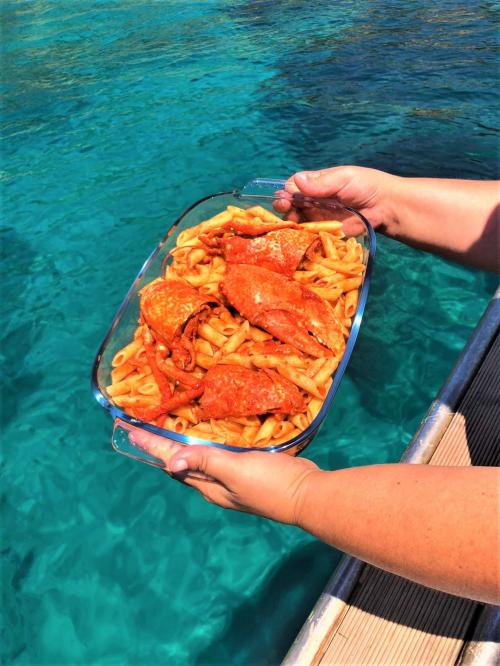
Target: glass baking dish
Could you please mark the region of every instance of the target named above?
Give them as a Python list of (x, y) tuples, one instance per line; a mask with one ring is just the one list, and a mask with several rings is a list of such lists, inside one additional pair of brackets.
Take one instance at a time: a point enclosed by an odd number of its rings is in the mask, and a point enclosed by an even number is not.
[(154, 466), (163, 467), (163, 462), (155, 458), (134, 444), (133, 431), (147, 431), (185, 445), (201, 444), (214, 446), (233, 451), (263, 450), (271, 452), (285, 452), (295, 455), (310, 443), (324, 420), (342, 379), (356, 340), (366, 303), (376, 244), (374, 231), (365, 217), (356, 210), (342, 206), (333, 200), (313, 200), (311, 198), (293, 195), (293, 203), (296, 208), (332, 210), (331, 219), (341, 220), (346, 237), (354, 237), (363, 247), (363, 261), (366, 267), (352, 324), (344, 355), (333, 377), (333, 381), (322, 406), (316, 417), (304, 431), (290, 440), (275, 446), (261, 447), (257, 449), (213, 442), (174, 432), (142, 421), (127, 414), (124, 410), (113, 403), (105, 388), (110, 382), (111, 361), (117, 352), (132, 340), (139, 316), (139, 291), (147, 284), (162, 274), (162, 266), (175, 244), (179, 233), (215, 215), (231, 205), (247, 208), (258, 205), (276, 213), (273, 204), (283, 196), (284, 181), (267, 179), (255, 179), (239, 190), (214, 194), (203, 198), (192, 205), (174, 222), (170, 225), (166, 234), (144, 264), (124, 298), (99, 349), (93, 365), (91, 383), (94, 396), (98, 403), (108, 411), (114, 420), (112, 445), (115, 450), (127, 456)]

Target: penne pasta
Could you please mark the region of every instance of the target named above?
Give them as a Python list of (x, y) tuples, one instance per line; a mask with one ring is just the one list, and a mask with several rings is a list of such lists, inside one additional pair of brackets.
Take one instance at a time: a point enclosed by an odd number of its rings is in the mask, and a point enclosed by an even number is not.
[(294, 273), (293, 277), (296, 281), (305, 284), (312, 283), (317, 276), (317, 273), (313, 270), (299, 270)]
[(222, 347), (227, 342), (227, 338), (221, 333), (214, 328), (208, 323), (202, 323), (198, 328), (198, 332), (200, 336), (217, 347)]
[(159, 417), (158, 421), (158, 425), (163, 428), (171, 431), (173, 430), (173, 426), (174, 418), (169, 415), (167, 415), (163, 417)]
[(250, 326), (249, 331), (249, 335), (251, 339), (255, 342), (261, 342), (272, 339), (271, 335), (262, 330), (252, 326)]
[(253, 444), (256, 446), (265, 446), (269, 442), (273, 435), (274, 430), (277, 423), (275, 415), (267, 417), (262, 424), (256, 434)]
[(131, 359), (131, 358), (141, 346), (141, 342), (139, 340), (135, 340), (130, 343), (119, 351), (117, 353), (113, 358), (111, 364), (115, 367), (122, 365)]
[(143, 366), (147, 364), (147, 357), (145, 348), (141, 345), (137, 351), (136, 351), (131, 360), (131, 362), (135, 364), (136, 365)]
[(211, 317), (208, 322), (215, 330), (221, 333), (225, 336), (231, 336), (240, 328), (241, 324), (233, 320), (229, 322), (215, 317)]
[(329, 268), (336, 272), (346, 275), (359, 275), (364, 272), (364, 267), (362, 263), (351, 261), (346, 261), (345, 257), (341, 260), (335, 260), (328, 258), (318, 258), (316, 263), (318, 263), (325, 267)]
[(342, 231), (343, 223), (339, 221), (335, 221), (327, 221), (309, 222), (301, 223), (301, 228), (307, 231), (312, 232), (337, 232)]
[(112, 384), (120, 382), (132, 372), (135, 371), (136, 366), (128, 362), (126, 362), (111, 370), (111, 374)]
[(355, 262), (353, 261), (362, 262), (363, 251), (362, 246), (353, 238), (349, 238), (345, 244), (346, 252), (344, 256), (344, 261), (349, 262)]
[(115, 382), (105, 388), (111, 397), (115, 397), (121, 395), (129, 393), (133, 387), (137, 385), (142, 380), (145, 375), (144, 374), (134, 373), (134, 374), (121, 381)]
[(324, 365), (327, 359), (323, 358), (317, 358), (310, 362), (305, 370), (305, 374), (306, 374), (310, 377), (315, 377), (317, 373)]
[(191, 242), (182, 247), (176, 247), (172, 249), (170, 253), (173, 258), (173, 261), (175, 265), (187, 264), (187, 260), (189, 256), (192, 251), (199, 247), (199, 243), (193, 244), (195, 243)]
[(322, 399), (314, 398), (309, 402), (307, 409), (307, 418), (308, 424), (312, 422), (319, 412), (323, 403)]
[(241, 435), (244, 441), (250, 445), (254, 443), (258, 432), (261, 425), (248, 425), (243, 428)]
[(231, 353), (225, 356), (214, 358), (215, 363), (218, 359), (222, 363), (232, 365), (236, 365), (252, 369), (252, 358), (242, 354), (236, 353)]
[(330, 268), (317, 261), (304, 261), (303, 264), (304, 268), (309, 272), (310, 272), (315, 276), (328, 277), (332, 277), (332, 273), (335, 272)]
[(208, 432), (204, 429), (200, 428), (201, 424), (197, 425), (192, 427), (187, 428), (183, 434), (192, 437), (199, 439), (205, 440), (209, 439), (211, 441), (218, 443), (225, 444), (225, 439), (212, 432), (213, 431)]
[(189, 268), (192, 268), (208, 257), (207, 252), (204, 248), (195, 248), (191, 249), (186, 258), (186, 262)]
[(226, 263), (222, 256), (217, 256), (217, 255), (212, 258), (212, 269), (210, 269), (214, 272), (220, 272), (225, 270)]
[(212, 427), (209, 421), (201, 421), (192, 428), (196, 430), (196, 431), (205, 433), (205, 436), (208, 432), (208, 434), (212, 433)]
[(283, 443), (285, 443), (291, 440), (302, 433), (302, 429), (294, 428), (293, 430), (282, 436), (278, 438), (272, 440), (271, 443), (273, 446), (277, 446)]
[(227, 418), (229, 419), (212, 419), (211, 423), (213, 428), (215, 424), (217, 428), (223, 429), (226, 433), (231, 433), (241, 434), (244, 428), (244, 426), (238, 423), (235, 420)]
[(304, 373), (295, 368), (290, 367), (284, 363), (280, 363), (277, 367), (278, 372), (283, 376), (312, 395), (319, 398), (324, 399), (326, 395), (326, 392), (323, 387), (318, 387), (314, 380)]
[(140, 395), (151, 396), (155, 395), (159, 396), (160, 394), (158, 386), (154, 380), (150, 379), (149, 381), (136, 385), (133, 390), (135, 389), (136, 393)]
[(212, 429), (212, 433), (215, 440), (224, 443), (228, 443), (232, 441), (236, 438), (240, 438), (244, 427), (219, 419), (211, 419), (210, 424)]
[(216, 361), (214, 355), (208, 355), (203, 353), (197, 352), (195, 355), (195, 359), (196, 365), (205, 370), (207, 370), (214, 365), (215, 365)]
[(249, 209), (245, 211), (237, 206), (229, 205), (226, 208), (226, 210), (234, 215), (240, 215), (243, 213), (249, 213), (249, 215), (251, 210), (253, 209)]
[(171, 429), (175, 432), (180, 434), (184, 434), (188, 428), (189, 427), (189, 423), (186, 419), (177, 416), (176, 418), (172, 420), (172, 424)]
[(321, 367), (317, 371), (314, 375), (314, 379), (315, 383), (319, 386), (325, 385), (328, 381), (337, 368), (339, 363), (339, 357), (331, 357), (326, 359)]
[(320, 231), (319, 234), (325, 256), (326, 257), (334, 260), (338, 260), (339, 256), (338, 251), (335, 244), (335, 237), (330, 233), (324, 231)]
[(226, 210), (222, 212), (210, 219), (201, 223), (198, 225), (185, 230), (179, 234), (177, 241), (177, 246), (183, 246), (188, 241), (189, 241), (203, 233), (207, 232), (211, 229), (216, 229), (231, 221), (233, 216), (231, 212)]
[(307, 365), (305, 359), (298, 356), (288, 355), (287, 356), (281, 355), (268, 354), (264, 355), (260, 354), (252, 354), (250, 357), (251, 363), (258, 368), (277, 368), (279, 364), (284, 363), (294, 367), (303, 368)]
[(350, 278), (345, 279), (338, 283), (338, 286), (344, 291), (350, 291), (356, 289), (360, 287), (362, 283), (362, 277)]
[(335, 287), (331, 288), (326, 287), (322, 287), (310, 286), (309, 289), (318, 296), (330, 302), (334, 302), (337, 301), (344, 291), (336, 285)]
[(200, 420), (195, 408), (187, 406), (183, 406), (172, 410), (171, 413), (177, 416), (182, 418), (188, 422), (192, 424), (197, 424)]
[(261, 206), (255, 206), (247, 209), (246, 213), (255, 218), (256, 217), (260, 218), (263, 222), (271, 224), (277, 224), (282, 227), (291, 226), (291, 222), (286, 222), (268, 210)]
[(282, 421), (277, 424), (274, 430), (273, 435), (273, 439), (281, 439), (285, 437), (291, 433), (295, 428), (294, 424), (288, 421)]
[(194, 343), (195, 350), (198, 352), (209, 356), (213, 356), (214, 352), (211, 343), (207, 340), (201, 338), (197, 338)]
[(129, 395), (119, 395), (113, 397), (114, 403), (121, 407), (131, 407), (138, 408), (149, 407), (157, 405), (159, 401), (157, 396), (147, 396), (137, 395), (133, 396)]
[(201, 287), (208, 284), (213, 282), (213, 280), (208, 269), (208, 266), (199, 266), (196, 268), (201, 269), (196, 272), (186, 272), (182, 274), (183, 279), (187, 282), (193, 287)]
[(344, 310), (344, 315), (349, 318), (353, 317), (356, 311), (358, 303), (358, 290), (356, 289), (347, 292), (345, 297)]
[(208, 283), (201, 285), (199, 289), (200, 293), (204, 296), (208, 296), (217, 297), (219, 296), (219, 282), (208, 282)]
[(227, 340), (220, 349), (220, 353), (223, 355), (228, 355), (236, 351), (245, 340), (249, 332), (250, 325), (248, 321), (245, 321)]
[(174, 268), (173, 264), (169, 264), (165, 267), (164, 274), (165, 278), (169, 280), (176, 280), (178, 281), (182, 279)]
[(291, 423), (293, 423), (298, 430), (301, 431), (305, 430), (309, 424), (306, 414), (302, 413), (300, 414), (296, 414), (289, 417)]

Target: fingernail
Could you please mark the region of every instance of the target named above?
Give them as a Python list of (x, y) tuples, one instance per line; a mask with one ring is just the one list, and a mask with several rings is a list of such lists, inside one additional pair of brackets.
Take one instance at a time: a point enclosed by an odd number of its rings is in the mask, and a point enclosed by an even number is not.
[(300, 181), (305, 182), (308, 180), (308, 174), (304, 172), (303, 172), (296, 174), (295, 178)]
[(188, 469), (188, 464), (186, 460), (182, 459), (178, 459), (170, 463), (169, 468), (172, 473), (177, 473)]

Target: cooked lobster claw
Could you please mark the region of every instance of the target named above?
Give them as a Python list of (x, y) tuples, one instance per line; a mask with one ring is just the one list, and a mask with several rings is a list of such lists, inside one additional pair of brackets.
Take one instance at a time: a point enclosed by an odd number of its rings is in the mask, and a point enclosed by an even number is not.
[(211, 297), (205, 297), (201, 295), (191, 286), (183, 282), (159, 278), (145, 287), (141, 292), (140, 310), (145, 323), (150, 327), (159, 341), (163, 342), (171, 352), (173, 360), (176, 366), (184, 370), (192, 370), (194, 366), (194, 354), (192, 341), (197, 331), (198, 324), (201, 317), (206, 316), (211, 307), (221, 305), (218, 301)]
[(241, 366), (219, 364), (209, 369), (204, 377), (204, 392), (200, 401), (203, 418), (207, 419), (212, 418), (238, 417), (255, 415), (267, 413), (286, 414), (295, 414), (305, 411), (305, 402), (297, 386), (273, 370), (266, 369), (258, 370), (247, 369)]
[(228, 264), (220, 289), (229, 302), (239, 313), (253, 324), (264, 329), (283, 342), (290, 344), (314, 357), (321, 357), (331, 355), (331, 351), (341, 353), (345, 345), (340, 324), (329, 304), (304, 286), (285, 276), (259, 266)]

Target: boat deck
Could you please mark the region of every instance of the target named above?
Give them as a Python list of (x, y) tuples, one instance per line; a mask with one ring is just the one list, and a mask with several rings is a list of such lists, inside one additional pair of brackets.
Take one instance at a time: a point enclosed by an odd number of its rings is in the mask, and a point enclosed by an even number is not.
[[(364, 665), (463, 664), (500, 664), (500, 608), (434, 591), (346, 556), (324, 591), (284, 660), (284, 666), (299, 666), (336, 664)], [(401, 462), (440, 465), (484, 465), (499, 466), (500, 460), (500, 296), (497, 292), (456, 366), (437, 398)]]

